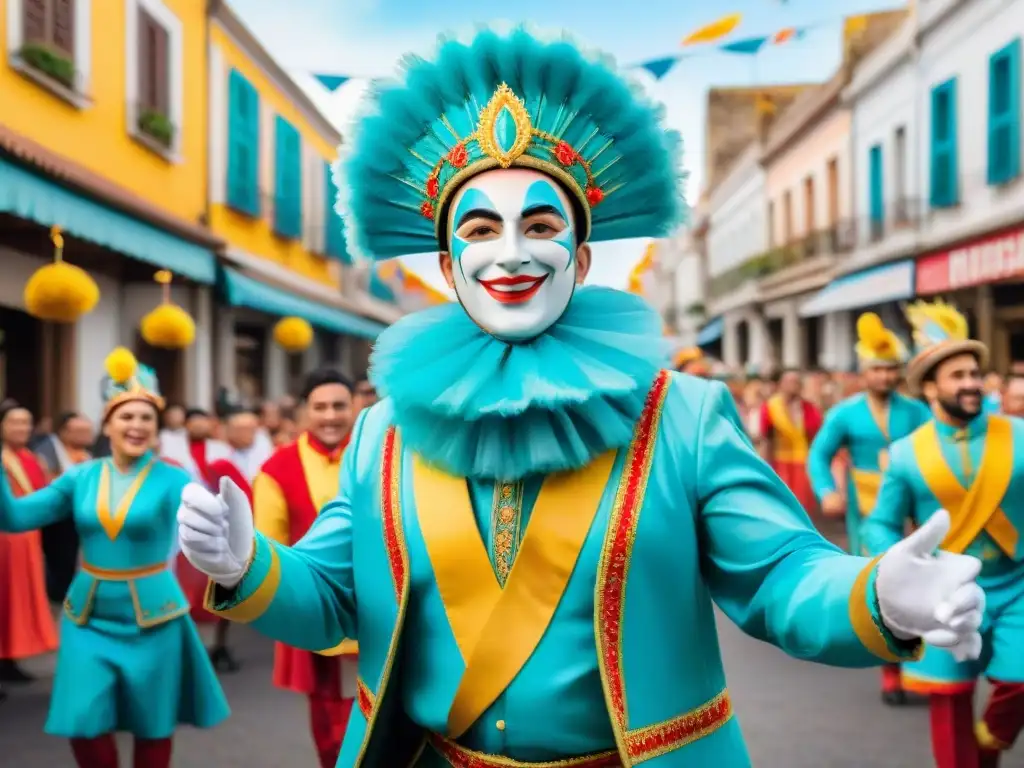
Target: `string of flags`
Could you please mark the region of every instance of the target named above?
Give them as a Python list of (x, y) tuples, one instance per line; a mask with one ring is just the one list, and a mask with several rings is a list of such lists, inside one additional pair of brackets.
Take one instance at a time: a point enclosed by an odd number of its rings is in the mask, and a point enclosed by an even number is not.
[[(645, 70), (658, 81), (664, 78), (677, 64), (686, 59), (716, 53), (750, 56), (755, 56), (767, 48), (793, 43), (802, 40), (812, 31), (837, 20), (845, 20), (847, 33), (866, 27), (869, 14), (848, 17), (796, 27), (783, 27), (769, 34), (727, 40), (742, 24), (743, 14), (733, 12), (695, 30), (683, 38), (678, 52), (654, 58), (634, 64), (633, 68)], [(329, 92), (334, 92), (352, 80), (373, 79), (337, 73), (313, 73), (313, 77)]]

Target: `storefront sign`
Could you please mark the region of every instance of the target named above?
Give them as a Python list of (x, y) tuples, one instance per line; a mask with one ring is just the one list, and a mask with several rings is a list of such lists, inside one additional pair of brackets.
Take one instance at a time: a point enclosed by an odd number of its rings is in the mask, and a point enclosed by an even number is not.
[(1024, 275), (1024, 227), (1012, 231), (990, 236), (955, 249), (928, 255), (918, 259), (916, 274), (916, 294), (925, 295), (954, 291), (963, 288), (986, 284)]

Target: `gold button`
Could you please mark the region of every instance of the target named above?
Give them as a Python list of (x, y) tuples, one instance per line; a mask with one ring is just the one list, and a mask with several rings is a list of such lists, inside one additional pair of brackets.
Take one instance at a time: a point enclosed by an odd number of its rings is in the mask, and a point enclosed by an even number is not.
[(506, 727), (506, 724), (504, 720), (498, 720), (496, 723), (496, 728), (500, 731), (504, 731)]

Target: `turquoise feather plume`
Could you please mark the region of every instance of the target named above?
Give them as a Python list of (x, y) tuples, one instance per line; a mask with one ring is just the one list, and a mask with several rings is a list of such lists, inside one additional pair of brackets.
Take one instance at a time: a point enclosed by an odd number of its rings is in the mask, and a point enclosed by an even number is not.
[[(592, 215), (590, 241), (665, 236), (686, 220), (680, 135), (662, 127), (663, 109), (649, 100), (642, 86), (627, 79), (607, 56), (588, 54), (564, 36), (544, 41), (521, 26), (507, 32), (485, 29), (468, 42), (442, 36), (434, 60), (407, 55), (398, 81), (374, 83), (342, 148), (334, 171), (339, 193), (337, 208), (345, 223), (353, 255), (381, 259), (438, 249), (434, 218), (443, 214), (443, 203), (465, 178), (497, 165), (472, 136), (479, 133), (481, 114), (504, 83), (525, 106), (534, 137), (522, 157), (510, 163), (564, 175), (560, 180)], [(493, 134), (506, 149), (516, 135), (512, 109), (499, 114)], [(555, 142), (565, 142), (579, 160), (565, 164), (554, 155)], [(466, 149), (463, 163), (451, 162), (453, 150)]]
[(482, 331), (457, 304), (442, 305), (404, 317), (379, 335), (371, 360), (371, 378), (388, 401), (405, 444), (445, 471), (460, 476), (513, 481), (525, 476), (580, 468), (605, 451), (627, 445), (649, 389), (658, 371), (667, 366), (670, 347), (662, 335), (662, 319), (639, 297), (607, 288), (587, 287), (578, 289), (560, 321), (530, 343), (507, 344)]

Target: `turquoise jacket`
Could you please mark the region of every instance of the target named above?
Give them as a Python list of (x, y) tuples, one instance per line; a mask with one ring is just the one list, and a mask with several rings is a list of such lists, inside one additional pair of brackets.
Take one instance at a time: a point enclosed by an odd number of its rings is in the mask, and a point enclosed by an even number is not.
[[(951, 533), (941, 548), (975, 556), (983, 562), (979, 584), (988, 589), (1024, 576), (1024, 549), (1018, 533), (1024, 529), (1024, 420), (983, 413), (962, 430), (936, 420), (932, 420), (909, 436), (893, 444), (890, 449), (890, 462), (875, 509), (863, 523), (861, 532), (864, 545), (871, 553), (880, 554), (901, 538), (907, 519), (919, 525), (939, 509), (946, 508), (952, 517)], [(965, 491), (978, 481), (980, 472), (985, 472), (980, 485), (987, 493), (977, 493), (974, 507), (960, 508)], [(1002, 442), (990, 434), (994, 429), (1005, 436)], [(927, 451), (927, 446), (937, 444), (938, 451)]]
[(811, 444), (808, 459), (808, 474), (814, 493), (820, 501), (837, 490), (832, 470), (833, 459), (842, 448), (848, 449), (851, 465), (847, 472), (847, 528), (850, 553), (868, 555), (861, 545), (859, 535), (861, 520), (873, 509), (882, 481), (884, 457), (890, 443), (911, 433), (930, 418), (929, 408), (921, 402), (894, 393), (890, 401), (887, 425), (879, 424), (870, 408), (867, 393), (859, 393), (834, 406), (827, 414), (822, 427)]
[[(492, 706), (458, 738), (461, 746), (523, 760), (553, 760), (605, 749), (616, 750), (625, 766), (644, 762), (656, 768), (699, 765), (750, 766), (750, 760), (728, 696), (713, 612), (714, 602), (745, 631), (797, 657), (840, 666), (870, 666), (916, 656), (920, 644), (900, 644), (882, 628), (874, 592), (874, 562), (846, 555), (821, 538), (786, 488), (750, 445), (727, 390), (720, 384), (678, 374), (660, 376), (630, 446), (616, 453), (597, 511), (551, 623), (533, 653)], [(412, 483), (414, 457), (403, 448), (387, 399), (361, 415), (343, 461), (341, 491), (295, 548), (283, 547), (257, 534), (249, 570), (235, 591), (212, 590), (206, 605), (293, 646), (322, 651), (353, 637), (360, 643), (358, 699), (337, 766), (402, 765), (428, 738), (438, 750), (452, 745), (426, 733), (442, 734), (465, 667), (439, 599)], [(508, 711), (524, 712), (528, 696), (530, 722), (520, 724)], [(565, 728), (565, 713), (583, 718), (578, 728)]]
[[(71, 621), (80, 625), (88, 624), (99, 607), (103, 619), (136, 624), (141, 628), (156, 626), (188, 613), (190, 608), (175, 576), (165, 567), (177, 536), (176, 513), (182, 489), (190, 481), (187, 472), (155, 459), (118, 528), (117, 519), (122, 505), (110, 511), (110, 518), (105, 522), (97, 508), (104, 460), (97, 459), (74, 466), (43, 489), (25, 497), (14, 499), (6, 482), (0, 484), (0, 531), (15, 532), (34, 530), (70, 517), (74, 519), (80, 538), (83, 566), (71, 584), (64, 602), (64, 612)], [(116, 484), (117, 477), (107, 481)]]

